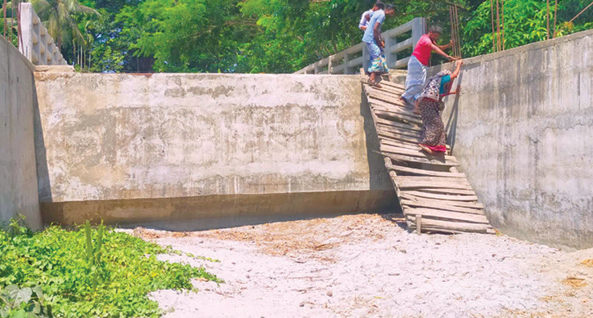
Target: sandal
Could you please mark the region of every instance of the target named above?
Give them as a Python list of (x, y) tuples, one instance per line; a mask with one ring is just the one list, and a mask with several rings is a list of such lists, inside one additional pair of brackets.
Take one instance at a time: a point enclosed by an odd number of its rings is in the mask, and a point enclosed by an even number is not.
[(382, 87), (379, 83), (371, 81), (370, 77), (368, 80), (368, 84), (373, 87), (378, 88), (382, 88)]

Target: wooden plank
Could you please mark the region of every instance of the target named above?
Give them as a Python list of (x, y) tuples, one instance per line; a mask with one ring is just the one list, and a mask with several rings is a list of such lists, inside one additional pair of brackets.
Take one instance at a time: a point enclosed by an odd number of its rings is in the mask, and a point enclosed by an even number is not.
[(386, 101), (385, 99), (380, 99), (378, 98), (374, 95), (367, 95), (367, 101), (377, 106), (385, 107), (385, 108), (397, 110), (404, 112), (410, 116), (420, 118), (420, 115), (416, 114), (413, 113), (412, 109), (406, 106), (398, 104), (395, 104), (390, 101)]
[[(429, 156), (427, 156), (427, 154), (423, 152), (405, 149), (400, 148), (395, 146), (385, 145), (381, 144), (380, 148), (382, 152), (386, 152), (400, 154), (417, 157), (424, 158), (432, 158)], [(456, 158), (452, 156), (444, 155), (441, 157), (448, 161), (454, 162), (458, 162)]]
[[(464, 222), (460, 222), (441, 220), (430, 219), (428, 218), (423, 218), (423, 224), (425, 231), (429, 229), (434, 229), (435, 231), (439, 231), (439, 229), (451, 231), (469, 232), (484, 233), (491, 233), (492, 228), (488, 224), (484, 224)], [(415, 216), (410, 216), (406, 218), (411, 221), (415, 220)]]
[(403, 92), (395, 92), (384, 89), (380, 89), (370, 86), (366, 86), (365, 88), (365, 92), (369, 95), (386, 101), (393, 104), (402, 106), (406, 106), (401, 100), (400, 98)]
[(443, 177), (421, 176), (399, 176), (397, 181), (404, 182), (431, 182), (444, 184), (449, 183), (453, 184), (454, 186), (461, 185), (471, 188), (471, 186), (468, 181), (464, 178), (451, 178)]
[(420, 235), (422, 231), (422, 216), (421, 214), (417, 214), (416, 216), (415, 223), (418, 235)]
[[(414, 151), (419, 151), (423, 150), (421, 149), (418, 144), (420, 143), (414, 141), (410, 141), (407, 143), (403, 143), (399, 140), (395, 140), (387, 138), (381, 138), (381, 135), (379, 139), (381, 145), (403, 148)], [(424, 153), (423, 157), (430, 158), (435, 158), (435, 155), (432, 155)], [(440, 157), (436, 157), (437, 159)]]
[(411, 149), (407, 148), (399, 147), (399, 144), (397, 147), (383, 144), (380, 144), (380, 150), (384, 153), (390, 153), (403, 155), (421, 158), (427, 158), (427, 156), (422, 152), (416, 149)]
[(404, 215), (422, 215), (424, 219), (437, 219), (463, 222), (483, 224), (489, 224), (489, 222), (485, 215), (472, 214), (466, 213), (459, 213), (451, 211), (447, 211), (432, 209), (420, 208), (416, 208), (404, 207)]
[(413, 113), (412, 108), (408, 107), (394, 105), (389, 102), (388, 102), (374, 98), (370, 96), (367, 96), (367, 98), (368, 102), (374, 105), (388, 108), (389, 109), (393, 109), (397, 111), (403, 112), (412, 117), (419, 119), (421, 119), (421, 116)]
[(468, 201), (453, 200), (441, 199), (436, 199), (417, 196), (409, 193), (412, 191), (403, 191), (400, 194), (401, 199), (406, 199), (414, 201), (421, 201), (428, 202), (432, 203), (436, 205), (441, 204), (451, 206), (466, 207), (476, 209), (483, 209), (484, 205), (480, 203), (476, 200)]
[(418, 145), (418, 143), (402, 143), (397, 141), (386, 139), (384, 139), (380, 138), (380, 145), (395, 146), (401, 148), (407, 149), (413, 151), (420, 151), (421, 148)]
[(422, 126), (422, 122), (421, 118), (411, 115), (411, 113), (407, 112), (404, 110), (391, 107), (387, 107), (375, 104), (376, 103), (372, 102), (370, 103), (371, 107), (371, 111), (380, 111), (388, 113), (396, 114), (405, 119), (413, 123), (413, 125), (417, 126), (420, 130)]
[(401, 101), (400, 97), (405, 91), (406, 90), (401, 90), (396, 88), (384, 86), (380, 88), (372, 87), (375, 91), (391, 95), (396, 96), (396, 99), (399, 105), (405, 106), (405, 104)]
[(448, 189), (440, 188), (426, 188), (422, 189), (417, 189), (413, 191), (419, 191), (432, 193), (441, 194), (464, 195), (467, 195), (476, 196), (476, 195), (473, 189), (472, 190), (456, 189), (446, 188)]
[(376, 109), (371, 110), (374, 112), (376, 116), (387, 119), (400, 121), (400, 122), (412, 124), (419, 126), (423, 125), (422, 124), (421, 120), (418, 120), (402, 114), (389, 111), (380, 110)]
[(386, 119), (378, 118), (377, 117), (376, 123), (378, 124), (382, 124), (384, 125), (397, 127), (415, 131), (422, 132), (423, 131), (421, 127), (415, 125), (411, 125), (398, 122), (391, 121)]
[(385, 167), (399, 172), (409, 173), (418, 175), (438, 177), (459, 178), (466, 178), (466, 175), (463, 173), (458, 173), (444, 172), (429, 170), (413, 168), (392, 164)]
[(399, 106), (402, 108), (408, 108), (400, 101), (399, 100), (399, 95), (392, 94), (381, 92), (377, 90), (367, 88), (365, 90), (368, 99), (373, 99), (382, 101), (388, 103), (392, 105)]
[(451, 195), (431, 193), (419, 191), (402, 191), (402, 195), (409, 195), (417, 197), (436, 199), (452, 201), (459, 201), (463, 202), (468, 201), (477, 201), (478, 197), (474, 195)]
[(423, 132), (422, 128), (416, 125), (412, 126), (412, 125), (396, 121), (392, 121), (387, 119), (380, 118), (375, 116), (378, 120), (374, 124), (378, 125), (395, 129), (397, 129), (411, 133), (418, 134), (422, 134)]
[(376, 121), (376, 125), (383, 128), (400, 132), (408, 133), (409, 134), (413, 134), (420, 137), (424, 135), (423, 134), (422, 130), (416, 129), (411, 128), (408, 124), (399, 123), (401, 126), (394, 125), (392, 121), (391, 124), (384, 124)]
[(443, 166), (458, 166), (459, 164), (460, 163), (443, 160), (439, 160), (426, 158), (413, 157), (404, 155), (393, 154), (389, 153), (383, 153), (385, 157), (386, 156), (392, 159), (393, 160), (408, 162), (420, 163), (428, 165)]
[[(401, 205), (418, 208), (426, 208), (430, 209), (447, 211), (451, 212), (471, 214), (478, 215), (484, 215), (483, 209), (478, 209), (472, 208), (455, 206), (446, 204), (447, 201), (439, 201), (436, 203), (432, 203), (435, 201), (421, 200), (417, 200), (401, 199), (400, 202)], [(405, 197), (404, 196), (400, 194), (401, 197)]]
[(421, 141), (421, 138), (414, 138), (409, 136), (396, 133), (384, 130), (379, 128), (378, 130), (377, 128), (377, 134), (380, 136), (389, 137), (389, 138), (410, 143), (416, 145)]
[(372, 89), (400, 96), (405, 92), (404, 88), (395, 87), (391, 85), (387, 84), (388, 85), (382, 85), (385, 83), (390, 83), (384, 80), (380, 82), (381, 87), (380, 88), (372, 86), (367, 84), (367, 87), (370, 86)]
[(398, 84), (393, 82), (386, 81), (382, 81), (381, 84), (386, 84), (386, 85), (400, 90), (405, 91), (405, 85)]
[(407, 148), (411, 150), (415, 150), (415, 148), (414, 147), (418, 145), (418, 141), (412, 141), (405, 139), (398, 139), (397, 137), (391, 136), (393, 134), (385, 132), (384, 134), (378, 134), (379, 136), (379, 141), (397, 142), (401, 148)]
[(377, 128), (387, 132), (391, 132), (396, 133), (413, 138), (422, 138), (422, 134), (417, 132), (408, 131), (388, 126), (381, 125), (377, 125)]
[[(467, 190), (472, 190), (472, 187), (467, 183), (444, 181), (430, 181), (420, 180), (406, 179), (409, 178), (421, 178), (419, 177), (411, 177), (399, 176), (395, 181), (401, 189), (419, 189), (424, 190), (436, 188), (437, 189), (450, 190), (454, 189)], [(456, 180), (461, 180), (460, 178)]]
[[(382, 79), (380, 82), (381, 85), (384, 85), (396, 89), (403, 91), (405, 91), (405, 86), (403, 85), (392, 82), (391, 81)], [(368, 77), (365, 71), (362, 67), (359, 72), (360, 72), (361, 78), (361, 82), (367, 86), (371, 86), (369, 85), (368, 84)]]
[[(400, 147), (401, 145), (396, 141), (384, 140), (386, 141), (381, 141), (382, 143), (387, 145), (390, 146)], [(416, 144), (412, 146), (414, 147), (408, 147), (409, 149), (416, 150), (420, 151), (421, 149), (418, 144)], [(446, 145), (446, 148), (449, 149), (450, 149), (449, 145)]]
[[(448, 230), (440, 228), (436, 228), (423, 226), (423, 231), (426, 232), (431, 233), (429, 232), (448, 234), (461, 234), (466, 233), (462, 231)], [(415, 224), (411, 223), (410, 229), (415, 229)]]

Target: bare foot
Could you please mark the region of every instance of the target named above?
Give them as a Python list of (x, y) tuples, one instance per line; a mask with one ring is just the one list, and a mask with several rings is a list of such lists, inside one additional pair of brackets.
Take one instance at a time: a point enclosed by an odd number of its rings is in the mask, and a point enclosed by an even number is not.
[(429, 154), (433, 154), (433, 151), (425, 145), (421, 144), (419, 144), (419, 145), (423, 151), (427, 152)]

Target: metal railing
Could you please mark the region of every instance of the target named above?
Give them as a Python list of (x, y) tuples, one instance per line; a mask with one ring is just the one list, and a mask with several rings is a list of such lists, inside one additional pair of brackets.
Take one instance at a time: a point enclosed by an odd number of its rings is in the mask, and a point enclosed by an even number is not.
[(20, 3), (20, 10), (19, 25), (21, 32), (21, 41), (19, 41), (19, 51), (31, 61), (35, 65), (63, 65), (67, 64), (53, 39), (41, 22), (30, 3)]
[[(426, 18), (415, 18), (409, 22), (390, 30), (380, 33), (385, 41), (385, 51), (387, 66), (391, 69), (401, 68), (406, 67), (410, 56), (402, 57), (399, 53), (407, 49), (413, 48), (422, 35), (426, 33)], [(294, 73), (297, 74), (356, 74), (361, 67), (368, 68), (369, 58), (365, 43), (362, 42), (358, 44), (310, 65)], [(411, 31), (411, 37), (404, 40), (397, 41), (397, 37), (402, 35)]]

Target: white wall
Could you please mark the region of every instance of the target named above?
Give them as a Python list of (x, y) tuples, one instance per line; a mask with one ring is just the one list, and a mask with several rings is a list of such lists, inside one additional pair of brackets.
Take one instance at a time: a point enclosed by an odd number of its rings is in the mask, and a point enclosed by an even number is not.
[(34, 109), (35, 105), (34, 90), (33, 66), (4, 38), (0, 35), (0, 222), (5, 222), (19, 214), (26, 216), (28, 224), (34, 228), (40, 228), (41, 222), (38, 200), (36, 167), (34, 143)]

